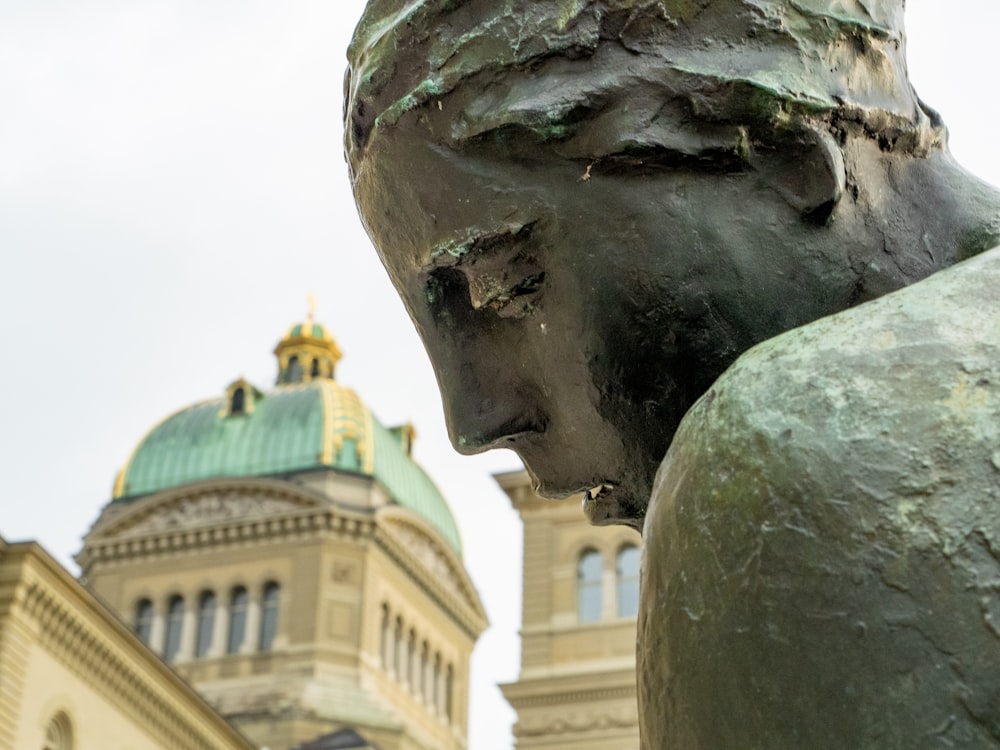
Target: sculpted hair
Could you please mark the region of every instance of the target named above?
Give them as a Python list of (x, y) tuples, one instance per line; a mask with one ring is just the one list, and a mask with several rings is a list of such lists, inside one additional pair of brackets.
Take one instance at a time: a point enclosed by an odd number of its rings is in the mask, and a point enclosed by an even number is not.
[[(461, 114), (444, 138), (458, 145), (502, 124), (526, 129), (541, 140), (564, 141), (596, 118), (622, 118), (620, 104), (625, 94), (646, 107), (628, 107), (628, 127), (637, 148), (654, 147), (666, 135), (658, 121), (663, 106), (679, 114), (673, 118), (721, 126), (732, 150), (751, 132), (823, 127), (843, 138), (851, 135), (876, 139), (883, 150), (903, 150), (919, 156), (944, 146), (947, 134), (936, 113), (922, 104), (907, 79), (902, 0), (459, 0), (369, 0), (350, 45), (345, 92), (346, 150), (353, 169), (360, 161), (371, 138), (424, 108), (451, 97), (450, 110)], [(511, 70), (534, 71), (540, 80), (557, 75), (572, 63), (587, 65), (587, 84), (570, 84), (561, 100), (535, 107), (523, 93), (506, 91), (502, 80)], [(585, 140), (570, 156), (601, 158), (603, 145)], [(491, 92), (490, 109), (470, 107), (465, 91)], [(628, 65), (611, 53), (628, 51)]]

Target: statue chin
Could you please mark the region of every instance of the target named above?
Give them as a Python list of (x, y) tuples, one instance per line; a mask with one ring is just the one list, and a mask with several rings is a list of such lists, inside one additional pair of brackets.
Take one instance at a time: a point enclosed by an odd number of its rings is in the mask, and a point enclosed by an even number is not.
[(893, 294), (772, 339), (742, 356), (687, 415), (661, 468), (646, 522), (639, 641), (640, 705), (646, 747), (697, 750), (750, 747), (770, 750), (840, 747), (881, 750), (928, 747), (1000, 748), (1000, 602), (996, 590), (1000, 574), (1000, 375), (999, 248)]

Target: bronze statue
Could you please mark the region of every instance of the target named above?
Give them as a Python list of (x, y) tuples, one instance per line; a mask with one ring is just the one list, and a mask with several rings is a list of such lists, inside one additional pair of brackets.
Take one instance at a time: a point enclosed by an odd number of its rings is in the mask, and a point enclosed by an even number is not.
[(659, 750), (1000, 747), (1000, 249), (1000, 195), (953, 162), (941, 118), (918, 99), (906, 77), (902, 0), (370, 0), (348, 55), (346, 150), (361, 216), (434, 361), (454, 445), (465, 453), (506, 446), (518, 452), (543, 492), (558, 495), (587, 490), (585, 509), (594, 523), (625, 523), (643, 531), (645, 547), (637, 658), (643, 747)]

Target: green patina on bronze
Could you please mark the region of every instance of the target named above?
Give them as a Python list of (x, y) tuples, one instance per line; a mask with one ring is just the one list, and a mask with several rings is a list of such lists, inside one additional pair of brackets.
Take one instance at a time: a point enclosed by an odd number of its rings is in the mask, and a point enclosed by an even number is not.
[(1000, 192), (972, 177), (951, 157), (940, 116), (920, 101), (907, 78), (900, 0), (370, 0), (349, 51), (345, 146), (356, 200), (367, 229), (433, 360), (454, 446), (465, 454), (501, 447), (517, 451), (545, 495), (585, 492), (584, 512), (594, 524), (621, 523), (643, 531), (645, 549), (636, 662), (643, 750), (907, 750), (943, 747), (1000, 750), (1000, 266)]
[[(894, 85), (904, 67), (901, 33), (901, 6), (892, 0), (784, 2), (780, 0), (729, 0), (715, 3), (608, 0), (510, 0), (498, 5), (490, 0), (428, 0), (406, 3), (379, 0), (369, 3), (349, 50), (348, 107), (356, 128), (349, 140), (348, 155), (380, 129), (394, 126), (404, 114), (439, 101), (467, 84), (484, 91), (505, 69), (535, 67), (555, 57), (591, 58), (606, 44), (622, 45), (641, 56), (636, 59), (643, 85), (664, 90), (677, 75), (697, 81), (690, 92), (735, 86), (758, 90), (759, 103), (751, 106), (767, 121), (780, 112), (801, 114), (841, 110), (871, 120), (884, 130), (931, 131), (910, 86)], [(741, 96), (733, 103), (715, 95), (717, 110), (712, 116), (722, 121), (731, 116), (730, 104), (741, 110), (747, 103)], [(605, 90), (636, 84), (635, 70), (618, 81), (613, 71), (603, 71)], [(540, 122), (533, 125), (543, 137), (561, 139), (562, 131)], [(932, 143), (937, 137), (927, 131), (920, 139)]]

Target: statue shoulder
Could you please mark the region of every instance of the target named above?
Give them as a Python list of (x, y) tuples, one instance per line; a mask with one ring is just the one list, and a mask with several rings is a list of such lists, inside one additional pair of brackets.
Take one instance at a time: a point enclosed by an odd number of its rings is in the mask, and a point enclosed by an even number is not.
[(644, 525), (643, 596), (639, 616), (640, 697), (645, 706), (667, 704), (645, 727), (672, 747), (825, 747), (835, 735), (846, 748), (924, 748), (932, 735), (953, 747), (996, 747), (1000, 719), (1000, 661), (994, 584), (1000, 571), (1000, 307), (1000, 255), (995, 251), (899, 292), (777, 337), (743, 355), (685, 417), (659, 473)]
[(995, 249), (891, 294), (786, 333), (752, 348), (736, 361), (684, 418), (660, 471), (655, 494), (674, 491), (678, 482), (695, 483), (699, 492), (738, 493), (745, 503), (747, 494), (759, 492), (792, 496), (820, 492), (854, 496), (864, 487), (872, 493), (897, 496), (911, 492), (933, 493), (954, 482), (960, 472), (966, 489), (977, 483), (994, 485), (1000, 477), (1000, 279), (1000, 249)]

